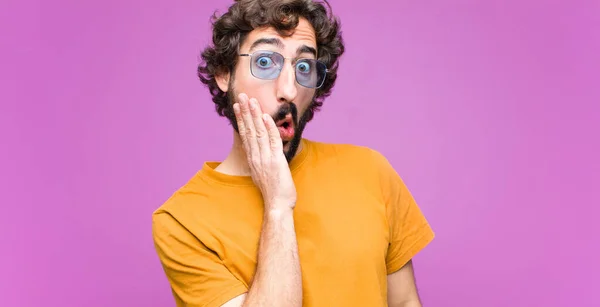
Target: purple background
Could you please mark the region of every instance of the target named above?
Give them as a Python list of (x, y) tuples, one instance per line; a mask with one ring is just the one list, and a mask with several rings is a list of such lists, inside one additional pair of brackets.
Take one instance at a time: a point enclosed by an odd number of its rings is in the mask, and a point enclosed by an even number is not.
[[(436, 240), (415, 259), (418, 283), (425, 306), (600, 306), (599, 230), (600, 138), (600, 1), (381, 1), (368, 3), (333, 0), (334, 10), (342, 19), (347, 47), (335, 92), (307, 130), (306, 136), (317, 140), (368, 145), (384, 153), (403, 176), (437, 233)], [(210, 38), (208, 18), (215, 8), (223, 8), (229, 1), (2, 1), (0, 8), (0, 56), (1, 203), (0, 306), (174, 306), (169, 287), (154, 251), (151, 238), (151, 213), (208, 160), (222, 159), (230, 148), (230, 127), (215, 113), (207, 91), (194, 76), (199, 51)]]

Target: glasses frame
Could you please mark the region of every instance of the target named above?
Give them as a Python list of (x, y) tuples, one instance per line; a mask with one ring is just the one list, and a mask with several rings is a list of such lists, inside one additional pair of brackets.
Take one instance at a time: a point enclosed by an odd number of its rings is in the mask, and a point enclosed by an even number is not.
[[(329, 70), (325, 64), (321, 61), (316, 59), (308, 58), (288, 58), (284, 57), (281, 53), (275, 51), (267, 50), (257, 50), (251, 53), (240, 53), (239, 56), (250, 57), (251, 60), (253, 60), (253, 56), (258, 53), (267, 53), (276, 54), (280, 56), (285, 60), (289, 60), (294, 68), (294, 76), (296, 83), (304, 87), (314, 89), (318, 89), (322, 87), (327, 77)], [(320, 83), (315, 87), (309, 87), (302, 84), (298, 81), (296, 71), (295, 64), (302, 60), (308, 60), (315, 61), (325, 67), (325, 75)], [(283, 67), (280, 68), (276, 78), (270, 79), (261, 78), (255, 75), (252, 68), (252, 61), (249, 63), (250, 67), (251, 74), (255, 77), (262, 80), (273, 80), (277, 78), (280, 74), (283, 68)]]

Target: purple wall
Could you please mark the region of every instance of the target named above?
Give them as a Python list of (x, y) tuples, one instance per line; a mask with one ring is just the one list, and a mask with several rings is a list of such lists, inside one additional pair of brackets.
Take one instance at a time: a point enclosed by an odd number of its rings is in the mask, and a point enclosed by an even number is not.
[[(348, 51), (343, 60), (337, 89), (307, 131), (307, 137), (324, 141), (361, 143), (382, 151), (402, 174), (435, 229), (437, 239), (415, 259), (419, 288), (426, 306), (600, 306), (599, 248), (600, 120), (600, 1), (594, 1), (433, 1), (379, 1), (375, 6), (332, 0), (335, 12), (342, 18)], [(152, 246), (150, 213), (201, 167), (203, 161), (223, 158), (230, 146), (230, 128), (214, 111), (207, 91), (194, 76), (199, 50), (210, 39), (208, 17), (215, 7), (223, 8), (227, 1), (95, 1), (3, 1), (0, 5), (0, 123), (1, 143), (0, 306), (174, 306), (169, 289)]]

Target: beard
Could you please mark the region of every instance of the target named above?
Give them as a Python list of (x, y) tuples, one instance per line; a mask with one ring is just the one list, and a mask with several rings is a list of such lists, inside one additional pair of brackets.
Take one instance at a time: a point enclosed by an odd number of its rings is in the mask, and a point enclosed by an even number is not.
[[(284, 155), (288, 163), (289, 164), (296, 155), (299, 145), (302, 139), (302, 135), (308, 121), (309, 112), (305, 111), (298, 118), (298, 110), (296, 105), (292, 102), (286, 102), (281, 104), (274, 114), (269, 114), (275, 122), (285, 119), (288, 114), (291, 115), (294, 128), (294, 134), (291, 140), (287, 141), (283, 141), (282, 145), (285, 146), (289, 144), (288, 149), (283, 150)], [(227, 94), (228, 101), (227, 110), (224, 115), (229, 121), (234, 130), (239, 134), (239, 129), (233, 109), (234, 99), (239, 95), (233, 88), (231, 83), (230, 85), (230, 90)]]

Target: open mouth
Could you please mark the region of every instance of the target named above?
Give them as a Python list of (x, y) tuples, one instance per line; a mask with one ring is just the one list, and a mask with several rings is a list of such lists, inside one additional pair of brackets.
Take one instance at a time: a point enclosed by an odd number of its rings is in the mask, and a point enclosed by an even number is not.
[(286, 142), (292, 139), (294, 135), (295, 131), (292, 119), (292, 117), (289, 113), (285, 118), (277, 122), (276, 124), (280, 133), (280, 135), (283, 141)]

